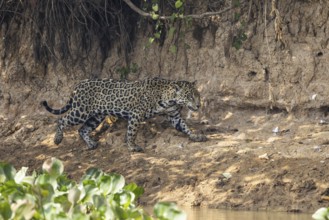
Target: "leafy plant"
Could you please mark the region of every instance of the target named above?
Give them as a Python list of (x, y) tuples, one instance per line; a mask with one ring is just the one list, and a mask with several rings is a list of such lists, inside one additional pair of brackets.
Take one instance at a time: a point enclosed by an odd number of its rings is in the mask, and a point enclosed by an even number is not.
[(241, 48), (244, 41), (247, 40), (247, 36), (243, 31), (239, 30), (237, 35), (233, 37), (232, 46), (238, 50)]
[(319, 209), (312, 215), (312, 217), (313, 219), (318, 220), (329, 220), (329, 208), (325, 208), (323, 207)]
[[(162, 0), (152, 0), (152, 4), (149, 2), (145, 2), (144, 9), (150, 13), (151, 17), (154, 21), (154, 31), (152, 35), (149, 39), (147, 47), (149, 47), (152, 43), (156, 41), (161, 42), (167, 33), (168, 31), (168, 40), (172, 40), (175, 32), (177, 31), (175, 27), (176, 22), (178, 18), (183, 19), (184, 18), (185, 0), (176, 0), (172, 3), (168, 3), (164, 4)], [(170, 16), (160, 16), (161, 11), (164, 11), (166, 7), (170, 9)], [(176, 45), (171, 45), (169, 51), (176, 55), (177, 50)], [(162, 8), (159, 8), (161, 4)], [(185, 20), (190, 20), (189, 18)]]
[(175, 204), (170, 202), (161, 202), (163, 203), (158, 203), (155, 205), (154, 212), (157, 217), (161, 220), (170, 220), (174, 219), (179, 220), (183, 220), (187, 218), (186, 214), (179, 210)]
[(132, 63), (131, 65), (124, 67), (120, 67), (116, 69), (116, 72), (120, 74), (120, 78), (121, 80), (125, 80), (127, 79), (129, 74), (131, 73), (135, 73), (137, 72), (139, 68), (137, 64), (136, 63)]
[[(79, 184), (67, 178), (63, 173), (64, 167), (62, 162), (54, 157), (44, 162), (42, 167), (43, 172), (38, 174), (34, 171), (31, 175), (27, 175), (27, 168), (23, 167), (17, 172), (14, 167), (6, 163), (0, 163), (0, 219), (72, 219), (76, 220), (93, 219), (131, 219), (152, 220), (151, 216), (135, 204), (137, 200), (144, 192), (143, 188), (136, 185), (135, 183), (125, 184), (124, 177), (118, 174), (107, 174), (100, 170), (95, 168), (88, 169)], [(157, 203), (154, 209), (155, 217), (161, 220), (181, 220), (186, 219), (186, 215), (178, 209), (176, 205), (172, 203)]]

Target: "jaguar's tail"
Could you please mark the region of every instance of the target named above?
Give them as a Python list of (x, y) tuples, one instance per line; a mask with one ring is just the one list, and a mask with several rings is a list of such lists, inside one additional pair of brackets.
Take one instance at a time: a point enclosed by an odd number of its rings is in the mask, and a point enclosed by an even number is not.
[(53, 114), (58, 115), (62, 114), (68, 111), (72, 106), (73, 99), (71, 97), (69, 101), (63, 108), (59, 109), (53, 109), (48, 105), (47, 101), (42, 101), (41, 103), (46, 109), (48, 111)]

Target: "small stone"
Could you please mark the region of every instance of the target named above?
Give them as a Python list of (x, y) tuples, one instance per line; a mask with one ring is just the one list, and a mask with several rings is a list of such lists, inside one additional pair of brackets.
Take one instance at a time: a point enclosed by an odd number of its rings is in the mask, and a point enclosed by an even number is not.
[(266, 153), (262, 155), (257, 156), (259, 157), (257, 158), (262, 159), (269, 160), (270, 159), (268, 154)]
[(226, 173), (222, 173), (222, 176), (227, 179), (230, 179), (232, 176), (232, 174), (227, 172)]
[(205, 119), (201, 121), (201, 124), (206, 125), (210, 124), (209, 123), (209, 121)]
[(321, 119), (319, 123), (320, 125), (324, 125), (328, 124), (328, 122), (322, 119)]
[(313, 94), (311, 97), (311, 100), (315, 100), (317, 96), (317, 94)]
[(276, 134), (280, 132), (280, 131), (279, 127), (276, 127), (271, 131)]
[(317, 146), (319, 145), (313, 147), (314, 152), (321, 152), (322, 151), (321, 146)]

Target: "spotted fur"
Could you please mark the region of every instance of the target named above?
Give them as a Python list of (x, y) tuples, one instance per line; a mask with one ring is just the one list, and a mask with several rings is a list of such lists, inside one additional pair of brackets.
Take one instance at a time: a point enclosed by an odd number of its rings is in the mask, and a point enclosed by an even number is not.
[(107, 115), (128, 119), (127, 136), (128, 149), (132, 151), (144, 151), (141, 147), (135, 144), (136, 137), (140, 123), (158, 114), (162, 114), (166, 115), (173, 127), (189, 136), (192, 141), (205, 141), (206, 137), (202, 135), (193, 134), (186, 124), (180, 113), (183, 106), (187, 107), (193, 111), (197, 111), (200, 106), (200, 95), (195, 86), (195, 82), (181, 81), (173, 81), (156, 78), (133, 82), (126, 82), (107, 79), (84, 80), (76, 86), (67, 104), (62, 109), (52, 109), (45, 100), (41, 104), (52, 114), (58, 115), (69, 112), (58, 120), (56, 134), (54, 140), (54, 144), (60, 144), (63, 138), (63, 130), (68, 126), (83, 124), (79, 130), (79, 134), (86, 143), (89, 149), (93, 149), (97, 147), (97, 142), (90, 138), (89, 133), (97, 128)]

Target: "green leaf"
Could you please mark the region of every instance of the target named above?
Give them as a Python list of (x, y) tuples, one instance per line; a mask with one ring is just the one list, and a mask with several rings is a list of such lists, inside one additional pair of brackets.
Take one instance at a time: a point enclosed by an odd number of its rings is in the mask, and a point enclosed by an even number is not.
[(36, 178), (35, 183), (38, 185), (51, 184), (53, 188), (53, 189), (57, 189), (58, 184), (56, 179), (51, 176), (47, 173), (45, 173), (40, 175)]
[(71, 207), (71, 203), (68, 199), (67, 194), (62, 194), (64, 195), (60, 195), (56, 197), (52, 200), (54, 200), (54, 203), (59, 203), (61, 206), (64, 212), (68, 212)]
[[(43, 205), (43, 213), (45, 217), (45, 219), (62, 219), (66, 216), (61, 205), (62, 204), (56, 203), (47, 203)], [(42, 219), (44, 219), (43, 217)], [(59, 218), (60, 217), (62, 218)], [(67, 220), (67, 217), (66, 218)]]
[(8, 180), (10, 181), (7, 181), (3, 184), (0, 185), (0, 193), (1, 197), (0, 198), (3, 197), (8, 198), (10, 201), (15, 200), (23, 199), (25, 195), (26, 194), (23, 186), (18, 184), (13, 180)]
[[(80, 212), (76, 212), (78, 213), (73, 213), (72, 218), (72, 220), (89, 220), (91, 219), (90, 216)], [(111, 219), (115, 219), (113, 218), (108, 218)]]
[(107, 175), (102, 177), (100, 182), (100, 186), (99, 187), (103, 194), (106, 195), (112, 193), (112, 194), (116, 193), (124, 187), (125, 183), (124, 177), (118, 174), (110, 174), (112, 175)]
[(104, 173), (100, 170), (96, 168), (90, 168), (85, 172), (87, 173), (83, 176), (82, 180), (96, 180), (100, 179), (103, 175)]
[(156, 39), (160, 39), (161, 34), (162, 33), (158, 32), (154, 34), (154, 36)]
[(16, 171), (14, 167), (13, 166), (6, 163), (0, 163), (0, 183), (2, 183), (8, 180), (13, 180), (16, 173)]
[(318, 220), (328, 220), (329, 218), (329, 209), (327, 208), (321, 207), (323, 208), (318, 209), (312, 216), (313, 219)]
[(238, 50), (242, 47), (242, 43), (241, 39), (235, 36), (233, 38), (232, 46)]
[(158, 4), (154, 4), (152, 7), (152, 9), (154, 12), (158, 12), (159, 9)]
[(64, 166), (62, 162), (59, 160), (55, 158), (50, 158), (43, 163), (42, 167), (43, 171), (47, 173), (52, 177), (56, 178), (62, 174), (64, 170)]
[(68, 193), (68, 201), (70, 202), (74, 205), (80, 200), (81, 192), (78, 188), (71, 188)]
[(159, 15), (153, 12), (151, 12), (151, 16), (153, 20), (157, 20), (159, 17)]
[(116, 217), (121, 220), (122, 219), (128, 219), (128, 213), (121, 207), (117, 205), (118, 206), (113, 206), (114, 210), (113, 210), (115, 214)]
[(12, 213), (9, 203), (6, 201), (1, 201), (0, 204), (0, 217), (2, 217), (4, 219), (9, 219), (11, 217)]
[(60, 176), (56, 179), (58, 184), (57, 190), (58, 189), (60, 191), (64, 192), (68, 191), (69, 188), (73, 188), (71, 187), (77, 184), (73, 181), (67, 178), (67, 176), (62, 175)]
[(155, 38), (154, 37), (150, 37), (149, 39), (149, 43), (152, 44), (154, 42)]
[(134, 209), (130, 210), (132, 209), (128, 210), (129, 214), (128, 212), (129, 219), (140, 220), (144, 220), (143, 215), (143, 214), (140, 210), (136, 209)]
[(172, 39), (176, 30), (176, 28), (174, 27), (170, 27), (168, 34), (168, 36), (171, 40)]
[(51, 202), (53, 197), (55, 193), (54, 189), (52, 185), (48, 183), (40, 185), (35, 189), (36, 194), (40, 196), (39, 198), (41, 199), (43, 203)]
[(243, 41), (247, 40), (247, 35), (244, 33), (243, 32), (240, 36), (240, 39)]
[(12, 204), (11, 205), (11, 210), (13, 211), (14, 215), (14, 219), (31, 219), (33, 216), (35, 212), (35, 204), (28, 200), (19, 200)]
[(177, 13), (173, 13), (171, 14), (169, 19), (172, 24), (178, 16), (178, 14)]
[(171, 202), (160, 202), (156, 204), (154, 208), (154, 213), (156, 217), (162, 220), (185, 220), (187, 219), (187, 215), (183, 212), (179, 210), (176, 204)]
[(138, 185), (134, 183), (131, 183), (127, 185), (123, 188), (126, 190), (133, 192), (135, 195), (135, 199), (138, 199), (144, 192), (144, 191), (143, 187), (136, 186)]
[(132, 203), (135, 199), (135, 194), (131, 192), (127, 191), (124, 191), (115, 195), (115, 200), (119, 202), (120, 206), (123, 206), (124, 209), (127, 209)]
[(183, 4), (182, 1), (179, 0), (175, 2), (175, 6), (177, 10), (178, 9), (181, 8)]
[(97, 185), (91, 184), (87, 184), (89, 185), (84, 185), (84, 186), (81, 191), (82, 196), (80, 196), (80, 198), (82, 197), (82, 202), (84, 203), (92, 201), (92, 196), (95, 195), (96, 195), (100, 194), (99, 189), (95, 186)]
[(49, 174), (45, 173), (46, 174), (42, 174), (38, 176), (35, 182), (37, 184), (45, 184), (49, 182), (50, 181), (50, 177)]
[(95, 208), (100, 215), (104, 216), (107, 209), (110, 209), (110, 205), (109, 207), (105, 197), (100, 195), (93, 195), (92, 200)]
[(16, 183), (21, 183), (24, 179), (26, 177), (26, 173), (28, 169), (27, 167), (22, 167), (16, 174), (14, 178)]
[(136, 73), (138, 70), (138, 65), (136, 63), (132, 63), (130, 70), (131, 68), (131, 72)]
[(178, 53), (177, 52), (177, 47), (175, 45), (171, 45), (169, 49), (170, 52), (174, 54)]

